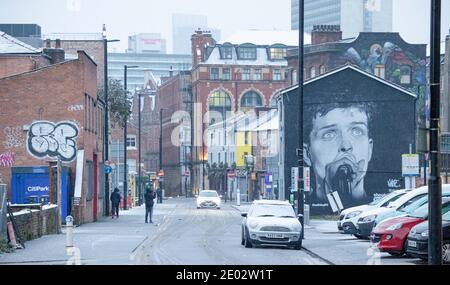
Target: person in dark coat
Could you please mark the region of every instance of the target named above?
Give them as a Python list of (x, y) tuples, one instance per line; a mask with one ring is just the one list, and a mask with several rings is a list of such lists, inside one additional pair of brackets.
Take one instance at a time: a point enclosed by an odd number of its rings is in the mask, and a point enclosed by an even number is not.
[(154, 203), (155, 196), (154, 191), (153, 192), (150, 188), (146, 188), (144, 196), (145, 204), (145, 210), (146, 208), (145, 217), (145, 223), (148, 223), (148, 218), (150, 215), (150, 223), (154, 223), (152, 221), (152, 215)]
[(119, 217), (119, 207), (121, 199), (120, 192), (119, 194), (119, 189), (116, 187), (112, 193), (110, 198), (112, 205), (112, 218), (114, 218), (114, 216)]

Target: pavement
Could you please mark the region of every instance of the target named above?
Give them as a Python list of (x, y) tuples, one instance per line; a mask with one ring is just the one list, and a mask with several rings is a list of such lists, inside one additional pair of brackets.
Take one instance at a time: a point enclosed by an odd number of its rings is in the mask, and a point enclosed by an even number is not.
[(113, 219), (110, 217), (102, 217), (96, 222), (82, 225), (73, 229), (73, 242), (74, 248), (66, 248), (66, 229), (63, 227), (63, 234), (57, 235), (47, 235), (35, 240), (26, 242), (25, 249), (19, 249), (11, 253), (0, 254), (0, 265), (5, 264), (134, 264), (133, 260), (133, 253), (138, 247), (142, 243), (156, 233), (160, 225), (169, 214), (175, 209), (176, 205), (168, 199), (161, 204), (154, 204), (153, 220), (154, 224), (145, 224), (145, 206), (136, 207), (126, 211), (120, 210), (118, 219)]

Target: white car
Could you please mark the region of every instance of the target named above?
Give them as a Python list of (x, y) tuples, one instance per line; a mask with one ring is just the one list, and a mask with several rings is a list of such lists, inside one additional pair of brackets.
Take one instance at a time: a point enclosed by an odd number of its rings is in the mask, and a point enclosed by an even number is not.
[(386, 195), (382, 198), (375, 201), (369, 204), (354, 207), (343, 210), (340, 215), (339, 220), (337, 223), (338, 230), (346, 234), (356, 234), (357, 228), (357, 222), (361, 214), (367, 211), (377, 208), (382, 207), (386, 207), (390, 202), (394, 201), (399, 198), (407, 192), (406, 190), (396, 190)]
[(221, 205), (221, 198), (215, 190), (202, 190), (204, 191), (200, 191), (199, 195), (197, 197), (197, 209), (204, 208), (215, 208), (220, 209)]
[(301, 240), (302, 227), (298, 219), (291, 204), (287, 201), (271, 200), (258, 200), (253, 202), (249, 209), (248, 213), (240, 213), (244, 218), (242, 222), (241, 242), (246, 248), (250, 248), (256, 245), (281, 245), (291, 247), (298, 249), (302, 249), (302, 238)]
[[(428, 186), (423, 186), (410, 191), (402, 196), (398, 199), (388, 204), (387, 207), (382, 207), (367, 211), (360, 215), (357, 224), (357, 235), (361, 237), (366, 238), (370, 237), (376, 218), (380, 215), (400, 210), (427, 195), (428, 195)], [(442, 190), (449, 191), (450, 189), (450, 184), (442, 184)]]

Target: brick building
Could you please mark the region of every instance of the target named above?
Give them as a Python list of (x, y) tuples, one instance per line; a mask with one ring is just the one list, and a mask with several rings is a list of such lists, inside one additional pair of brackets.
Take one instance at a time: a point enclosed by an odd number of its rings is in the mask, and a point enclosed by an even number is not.
[(165, 175), (163, 187), (167, 196), (186, 195), (192, 192), (190, 178), (184, 175), (191, 172), (191, 143), (191, 132), (190, 115), (193, 104), (188, 103), (192, 101), (191, 84), (191, 73), (186, 71), (182, 71), (175, 76), (162, 78), (162, 84), (158, 88), (157, 92), (156, 111), (159, 114), (162, 110), (162, 124), (163, 128), (162, 135), (162, 166)]
[[(195, 123), (195, 138), (194, 161), (205, 160), (206, 150), (202, 141), (196, 138), (210, 125), (231, 117), (233, 113), (242, 112), (251, 112), (260, 107), (269, 107), (275, 104), (274, 97), (279, 91), (289, 86), (291, 82), (288, 62), (285, 58), (288, 49), (293, 47), (270, 37), (274, 41), (272, 45), (240, 42), (236, 43), (226, 42), (218, 45), (208, 32), (197, 31), (192, 37), (193, 68), (192, 73), (192, 89), (194, 101), (201, 106), (194, 114), (195, 118), (202, 118), (204, 122)], [(194, 186), (200, 187), (203, 174), (202, 167), (195, 167), (194, 172)], [(222, 153), (223, 163), (228, 163), (227, 154)], [(258, 37), (267, 41), (263, 34), (258, 33)], [(203, 115), (208, 112), (208, 117)]]
[[(64, 51), (59, 49), (47, 50), (50, 55), (38, 54), (30, 56), (28, 60), (42, 64), (31, 64), (16, 54), (3, 50), (0, 58), (0, 62), (15, 60), (17, 56), (22, 68), (13, 70), (3, 67), (5, 77), (0, 78), (0, 129), (0, 175), (9, 188), (9, 197), (11, 197), (11, 168), (21, 166), (47, 166), (59, 156), (65, 166), (69, 166), (72, 178), (70, 184), (74, 185), (69, 194), (71, 213), (79, 224), (96, 220), (103, 213), (104, 201), (110, 197), (104, 197), (102, 152), (103, 140), (103, 104), (97, 97), (97, 64), (83, 51), (79, 51), (77, 59), (64, 61)], [(50, 186), (50, 191), (56, 193), (55, 187)], [(51, 202), (56, 202), (54, 197)]]
[(103, 86), (104, 82), (104, 61), (105, 57), (104, 50), (104, 41), (102, 33), (54, 33), (50, 34), (44, 35), (44, 47), (49, 48), (54, 47), (57, 45), (65, 51), (67, 59), (76, 58), (77, 55), (77, 51), (82, 50), (86, 52), (89, 56), (97, 65), (97, 82), (98, 86)]

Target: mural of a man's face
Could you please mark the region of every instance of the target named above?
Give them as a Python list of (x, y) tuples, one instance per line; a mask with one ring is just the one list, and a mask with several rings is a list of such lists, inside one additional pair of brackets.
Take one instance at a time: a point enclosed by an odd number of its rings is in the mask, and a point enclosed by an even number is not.
[(373, 140), (369, 138), (368, 117), (365, 112), (356, 107), (350, 107), (346, 108), (336, 108), (323, 115), (318, 113), (313, 119), (312, 130), (307, 139), (310, 143), (305, 145), (306, 154), (305, 161), (307, 164), (311, 165), (318, 181), (327, 181), (331, 186), (331, 180), (344, 164), (353, 174), (352, 183), (352, 189), (361, 188), (360, 184), (367, 170), (369, 161), (371, 160), (373, 147)]

